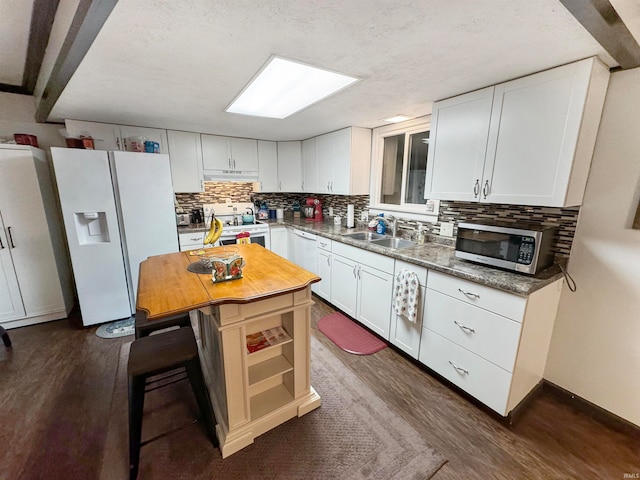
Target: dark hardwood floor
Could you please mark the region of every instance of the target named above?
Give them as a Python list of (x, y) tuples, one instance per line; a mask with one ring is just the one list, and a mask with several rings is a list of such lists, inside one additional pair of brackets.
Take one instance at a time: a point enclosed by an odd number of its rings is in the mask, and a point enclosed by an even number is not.
[[(391, 348), (387, 348), (373, 355), (357, 356), (342, 351), (315, 329), (318, 319), (334, 310), (318, 298), (312, 312), (313, 334), (415, 428), (427, 442), (447, 458), (448, 462), (435, 476), (435, 480), (462, 479), (611, 479), (636, 478), (640, 475), (640, 437), (612, 429), (544, 392), (535, 397), (512, 426), (507, 426), (484, 408), (470, 401)], [(133, 336), (104, 340), (95, 335), (95, 328), (83, 328), (76, 314), (68, 319), (9, 331), (14, 349), (0, 348), (0, 480), (33, 479), (97, 479), (100, 473), (112, 394), (120, 345), (133, 340)]]

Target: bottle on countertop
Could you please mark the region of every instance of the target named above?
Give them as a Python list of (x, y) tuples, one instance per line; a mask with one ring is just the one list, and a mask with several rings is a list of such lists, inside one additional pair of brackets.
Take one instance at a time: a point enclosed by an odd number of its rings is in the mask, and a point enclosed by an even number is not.
[(380, 213), (377, 218), (378, 222), (376, 228), (376, 233), (381, 234), (385, 234), (386, 232), (386, 223), (384, 219), (384, 214)]

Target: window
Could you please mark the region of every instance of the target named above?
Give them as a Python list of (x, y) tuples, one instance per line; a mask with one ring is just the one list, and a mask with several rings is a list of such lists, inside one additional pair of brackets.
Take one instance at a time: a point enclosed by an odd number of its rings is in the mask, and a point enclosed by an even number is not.
[[(371, 196), (370, 203), (372, 208), (391, 211), (433, 216), (437, 217), (439, 202), (424, 199), (427, 158), (429, 145), (430, 124), (424, 118), (378, 128), (373, 131), (372, 173)], [(414, 215), (406, 215), (410, 218), (425, 219)]]

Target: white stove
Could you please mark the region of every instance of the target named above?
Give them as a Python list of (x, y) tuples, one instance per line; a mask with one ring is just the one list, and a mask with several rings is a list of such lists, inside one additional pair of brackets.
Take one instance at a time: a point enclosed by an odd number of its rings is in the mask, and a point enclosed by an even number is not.
[[(205, 219), (205, 226), (209, 228), (213, 215), (221, 220), (224, 225), (222, 234), (219, 241), (221, 245), (236, 244), (236, 235), (242, 232), (249, 232), (251, 243), (258, 243), (266, 248), (270, 248), (270, 244), (269, 225), (256, 220), (255, 206), (251, 203), (238, 202), (238, 203), (203, 204), (203, 208)], [(243, 214), (253, 212), (254, 222), (247, 224), (243, 224), (242, 218)]]

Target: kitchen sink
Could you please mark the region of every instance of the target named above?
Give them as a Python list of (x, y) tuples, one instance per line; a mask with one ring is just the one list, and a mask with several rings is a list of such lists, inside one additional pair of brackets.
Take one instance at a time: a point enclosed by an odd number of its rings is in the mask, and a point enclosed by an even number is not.
[(417, 245), (417, 243), (413, 241), (401, 238), (395, 237), (387, 237), (374, 240), (372, 240), (371, 243), (377, 245), (391, 248), (396, 249), (408, 248)]
[(368, 231), (363, 232), (359, 232), (344, 234), (345, 237), (350, 238), (354, 240), (360, 240), (370, 242), (375, 240), (384, 239), (388, 238), (384, 235)]

